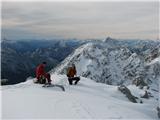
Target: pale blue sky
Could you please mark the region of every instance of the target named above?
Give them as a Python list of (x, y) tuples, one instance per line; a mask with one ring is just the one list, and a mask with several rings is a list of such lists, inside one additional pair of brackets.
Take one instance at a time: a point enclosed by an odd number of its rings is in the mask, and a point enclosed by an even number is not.
[(96, 38), (103, 39), (108, 36), (115, 38), (129, 38), (134, 39), (132, 38), (145, 39), (158, 39), (158, 19), (159, 15), (158, 10), (159, 9), (158, 2), (2, 2), (2, 36), (11, 39), (17, 39), (40, 38), (44, 38), (49, 39), (57, 37), (64, 38), (70, 38), (85, 39)]

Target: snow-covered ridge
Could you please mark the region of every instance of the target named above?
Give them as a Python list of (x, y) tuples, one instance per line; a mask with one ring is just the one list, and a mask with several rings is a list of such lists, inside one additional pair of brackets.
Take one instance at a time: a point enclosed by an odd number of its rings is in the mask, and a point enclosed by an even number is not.
[[(77, 85), (69, 86), (67, 81), (67, 77), (64, 75), (60, 75), (52, 74), (51, 78), (53, 83), (64, 85), (66, 90), (65, 92), (55, 88), (43, 88), (42, 85), (36, 84), (33, 83), (32, 79), (22, 83), (15, 85), (2, 86), (1, 90), (2, 94), (2, 118), (5, 119), (158, 119), (156, 113), (155, 107), (157, 104), (155, 98), (148, 99), (140, 98), (143, 100), (143, 104), (137, 103), (131, 103), (122, 93), (118, 91), (117, 86), (113, 86), (107, 85), (101, 83), (97, 83), (92, 80), (81, 77), (81, 81)], [(144, 90), (141, 90), (137, 87), (133, 85), (127, 86), (135, 96), (139, 97), (144, 94)], [(155, 95), (157, 94), (152, 94)]]
[[(82, 46), (77, 49), (64, 60), (56, 69), (52, 70), (52, 72), (60, 74), (66, 74), (66, 68), (72, 64), (74, 62), (77, 68), (78, 75), (86, 77), (96, 81), (99, 82), (116, 85), (125, 84), (129, 85), (130, 84), (138, 77), (139, 77), (143, 78), (146, 83), (151, 84), (149, 83), (152, 83), (147, 81), (151, 81), (157, 85), (156, 89), (158, 89), (158, 81), (160, 74), (160, 70), (156, 73), (156, 77), (153, 78), (154, 71), (155, 67), (152, 66), (154, 65), (149, 65), (153, 67), (149, 70), (150, 75), (148, 75), (148, 70), (146, 69), (147, 63), (146, 59), (148, 56), (152, 56), (148, 59), (155, 59), (151, 62), (155, 61), (159, 61), (158, 57), (160, 54), (160, 52), (156, 52), (160, 49), (159, 47), (160, 43), (157, 42), (155, 43), (151, 41), (142, 42), (144, 41), (138, 41), (139, 44), (140, 42), (140, 46), (134, 42), (133, 41), (133, 46), (131, 46), (132, 42), (126, 41), (129, 44), (122, 44), (126, 42), (115, 40), (116, 39), (107, 38), (106, 40), (102, 41), (91, 42)], [(154, 58), (156, 53), (156, 58)], [(159, 49), (157, 50), (154, 49)]]

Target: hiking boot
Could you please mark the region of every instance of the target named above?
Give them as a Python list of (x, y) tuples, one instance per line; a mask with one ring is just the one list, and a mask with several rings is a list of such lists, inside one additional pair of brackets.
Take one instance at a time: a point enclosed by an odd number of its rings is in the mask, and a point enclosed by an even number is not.
[(77, 85), (77, 84), (80, 80), (81, 79), (77, 79), (74, 84)]
[(51, 85), (51, 83), (48, 83), (48, 85)]
[(33, 82), (36, 84), (38, 84), (40, 82), (37, 80)]
[(76, 85), (77, 85), (78, 81), (77, 81), (73, 84)]

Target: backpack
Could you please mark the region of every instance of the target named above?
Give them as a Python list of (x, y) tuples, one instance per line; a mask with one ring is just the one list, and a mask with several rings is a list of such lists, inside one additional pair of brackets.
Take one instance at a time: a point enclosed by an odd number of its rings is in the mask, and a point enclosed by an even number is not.
[(67, 70), (67, 74), (66, 74), (68, 78), (70, 75), (70, 71), (71, 67), (68, 67)]

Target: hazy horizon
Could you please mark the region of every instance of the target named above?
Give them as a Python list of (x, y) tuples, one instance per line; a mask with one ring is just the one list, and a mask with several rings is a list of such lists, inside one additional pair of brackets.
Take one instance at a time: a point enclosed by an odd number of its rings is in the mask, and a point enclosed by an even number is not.
[(1, 36), (9, 39), (51, 39), (55, 38), (70, 39), (104, 39), (109, 36), (113, 38), (126, 39), (150, 39), (154, 40), (159, 38), (159, 11), (158, 13), (159, 6), (159, 2), (2, 2), (2, 27), (1, 25), (2, 31)]

